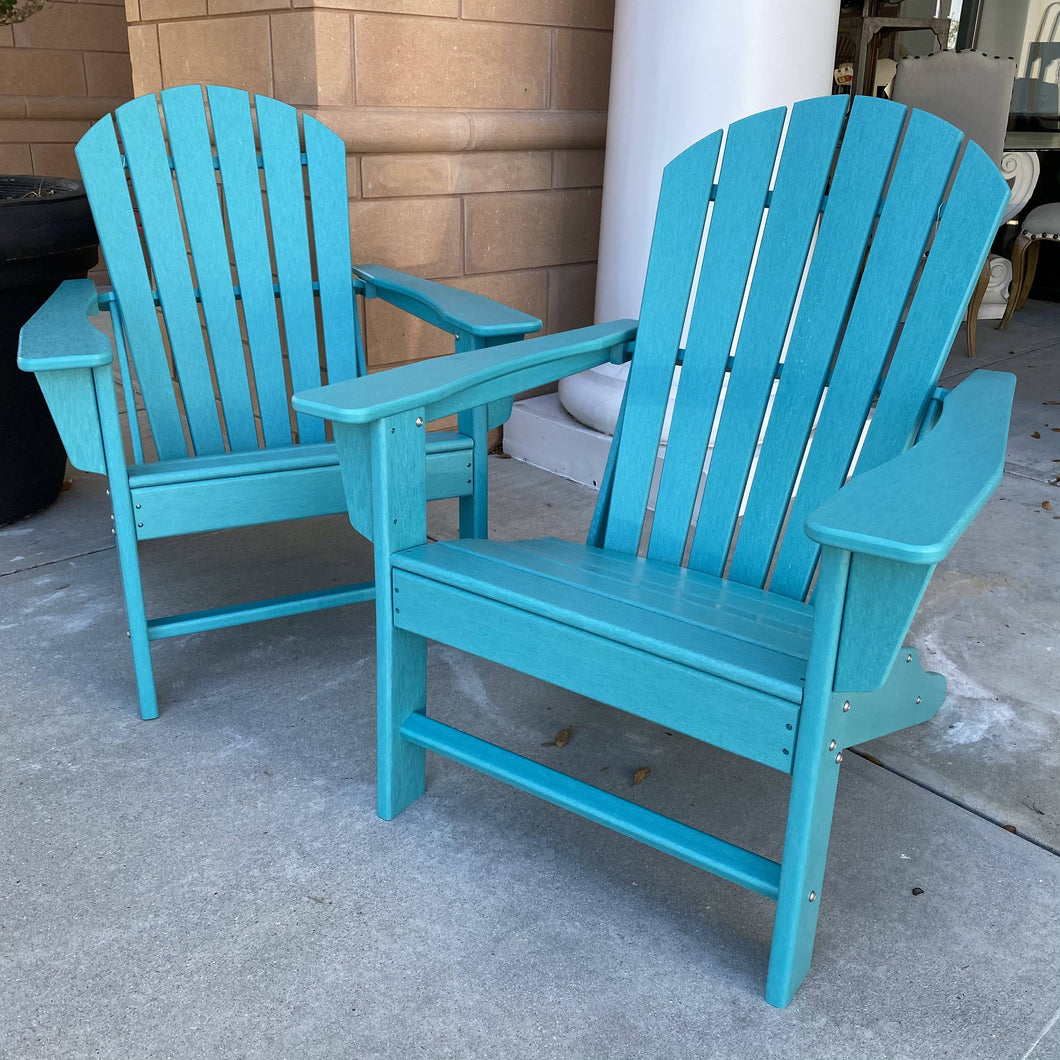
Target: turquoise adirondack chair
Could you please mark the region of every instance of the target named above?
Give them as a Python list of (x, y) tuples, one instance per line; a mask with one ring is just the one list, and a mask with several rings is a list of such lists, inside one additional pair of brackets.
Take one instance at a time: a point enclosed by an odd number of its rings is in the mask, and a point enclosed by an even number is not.
[[(290, 413), (290, 391), (366, 374), (355, 296), (379, 297), (454, 335), (457, 351), (489, 347), (539, 330), (541, 321), (484, 298), (374, 265), (351, 270), (345, 147), (341, 139), (316, 120), (268, 97), (254, 96), (255, 122), (246, 92), (215, 86), (187, 86), (161, 92), (141, 97), (117, 109), (90, 128), (75, 149), (114, 290), (99, 292), (88, 279), (65, 282), (22, 331), (18, 364), (36, 375), (74, 466), (107, 475), (142, 718), (155, 718), (158, 711), (150, 654), (152, 640), (372, 599), (375, 586), (367, 583), (170, 617), (146, 618), (137, 545), (139, 541), (340, 512), (346, 508), (335, 447), (319, 419)], [(431, 433), (427, 442), (428, 498), (459, 497), (461, 534), (485, 536), (487, 514), (484, 484), (487, 430), (506, 419), (510, 406), (498, 401), (482, 412), (461, 412), (456, 432)], [(110, 313), (114, 343), (87, 320), (102, 309)], [(124, 438), (117, 389), (129, 413)]]
[[(379, 814), (391, 819), (424, 790), (424, 749), (441, 753), (777, 901), (765, 999), (785, 1007), (809, 968), (840, 760), (845, 747), (931, 718), (945, 699), (945, 679), (922, 670), (915, 650), (901, 645), (931, 573), (996, 486), (1002, 471), (1013, 377), (978, 371), (950, 393), (935, 386), (1009, 193), (992, 161), (941, 120), (887, 101), (858, 96), (846, 122), (843, 96), (802, 102), (748, 118), (693, 145), (665, 168), (639, 322), (618, 321), (296, 394), (294, 408), (333, 420), (353, 524), (375, 539), (377, 595)], [(426, 716), (426, 638), (488, 658), (792, 775), (783, 857), (779, 863), (631, 803)], [(503, 396), (597, 364), (632, 359), (627, 391), (587, 545), (551, 540), (425, 542), (425, 420), (465, 406), (486, 407)], [(683, 366), (653, 511), (648, 511), (667, 399), (677, 363)], [(705, 480), (703, 474), (712, 427), (716, 432)]]

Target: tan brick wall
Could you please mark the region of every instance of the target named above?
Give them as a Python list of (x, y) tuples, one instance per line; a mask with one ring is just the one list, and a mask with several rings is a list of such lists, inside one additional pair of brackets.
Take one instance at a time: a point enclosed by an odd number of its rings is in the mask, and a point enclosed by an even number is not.
[(124, 0), (50, 0), (46, 8), (23, 23), (0, 28), (0, 172), (61, 176), (78, 176), (73, 146), (94, 120), (133, 95)]
[[(548, 331), (579, 326), (592, 321), (614, 0), (125, 0), (136, 93), (197, 81), (229, 84), (277, 97), (314, 113), (347, 141), (351, 218), (355, 260), (377, 262), (491, 296), (544, 319)], [(451, 340), (374, 301), (365, 320), (369, 361), (374, 368), (448, 352)]]

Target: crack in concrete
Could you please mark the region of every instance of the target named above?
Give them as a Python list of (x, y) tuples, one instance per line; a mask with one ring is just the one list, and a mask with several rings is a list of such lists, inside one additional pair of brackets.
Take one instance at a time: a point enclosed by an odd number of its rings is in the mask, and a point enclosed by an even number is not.
[(98, 549), (63, 556), (22, 567), (4, 571), (0, 571), (0, 578), (34, 570), (42, 569), (54, 564), (98, 554), (108, 551), (113, 551), (115, 546), (111, 544)]

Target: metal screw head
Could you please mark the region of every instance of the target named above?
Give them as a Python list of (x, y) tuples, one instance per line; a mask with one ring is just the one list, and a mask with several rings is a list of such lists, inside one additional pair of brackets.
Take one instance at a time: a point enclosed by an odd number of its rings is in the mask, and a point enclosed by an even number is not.
[(838, 752), (835, 760), (837, 764), (842, 762), (843, 758), (843, 756), (842, 752)]
[(135, 506), (136, 509), (139, 510), (142, 508), (142, 505), (138, 503)]
[(911, 663), (912, 659), (912, 654), (907, 654), (906, 659), (906, 663)]
[(916, 705), (920, 705), (922, 701), (921, 697), (917, 696), (915, 701)]
[(843, 703), (842, 710), (844, 712), (848, 712), (851, 707), (850, 701), (846, 701)]
[(418, 427), (422, 427), (424, 422), (423, 417), (417, 417), (414, 424)]
[(816, 900), (816, 892), (811, 890), (808, 897), (808, 901), (812, 903)]
[(138, 528), (142, 528), (144, 524), (142, 522), (138, 522), (137, 525)]
[(828, 746), (829, 751), (834, 751), (836, 748), (836, 742), (833, 738), (830, 742)]

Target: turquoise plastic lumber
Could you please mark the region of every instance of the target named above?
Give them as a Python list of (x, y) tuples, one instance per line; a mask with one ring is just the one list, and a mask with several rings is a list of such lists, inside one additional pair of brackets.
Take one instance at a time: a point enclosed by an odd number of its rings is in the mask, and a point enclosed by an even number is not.
[(842, 748), (847, 745), (842, 730), (845, 715), (840, 702), (832, 694), (837, 645), (844, 616), (844, 590), (849, 567), (848, 554), (828, 549), (821, 558), (813, 639), (806, 680), (806, 690), (795, 750), (779, 887), (765, 991), (766, 1002), (780, 1008), (787, 1007), (809, 969), (822, 894), (827, 851)]
[(545, 553), (524, 547), (522, 542), (460, 541), (413, 549), (394, 558), (396, 569), (418, 574), (656, 655), (798, 703), (802, 697), (802, 686), (809, 650), (812, 610), (795, 613), (774, 604), (772, 595), (756, 591), (734, 602), (720, 581), (659, 563), (650, 573), (657, 583), (649, 589), (639, 584), (637, 567), (652, 562), (634, 558), (634, 568), (623, 562), (624, 554), (548, 541), (554, 548)]
[[(761, 210), (773, 171), (776, 146), (771, 137), (759, 139), (754, 157), (734, 158), (726, 147), (699, 283), (706, 292), (707, 330), (731, 341), (756, 240), (762, 226), (754, 274), (743, 305), (743, 319), (714, 440), (712, 470), (701, 498), (692, 567), (716, 574), (723, 569), (760, 430), (818, 216), (845, 110), (839, 97), (806, 101), (792, 109), (764, 228)], [(704, 417), (696, 391), (685, 394), (685, 386), (698, 380), (696, 350), (691, 329), (670, 435), (671, 440), (652, 527), (652, 545), (658, 533), (668, 529), (666, 555), (673, 562), (681, 562), (713, 417)], [(712, 294), (730, 269), (744, 280), (728, 298), (726, 327), (711, 327)], [(708, 410), (716, 400), (720, 378), (718, 353), (727, 358), (729, 341), (707, 363)], [(681, 501), (672, 514), (666, 507), (669, 471), (680, 484)], [(739, 250), (711, 246), (729, 234), (728, 225), (742, 238)]]
[(377, 667), (377, 752), (378, 772), (377, 811), (382, 818), (390, 819), (418, 797), (425, 789), (425, 752), (402, 738), (401, 727), (411, 714), (426, 710), (427, 645), (425, 639), (397, 626), (391, 566), (391, 555), (426, 541), (426, 492), (423, 478), (424, 420), (414, 410), (383, 417), (368, 427), (372, 482), (375, 579), (377, 590), (376, 623)]
[(577, 814), (769, 898), (777, 898), (780, 865), (768, 859), (594, 787), (419, 714), (411, 714), (402, 725), (401, 735), (412, 744), (429, 749)]
[(342, 139), (311, 116), (303, 118), (314, 247), (317, 264), (320, 312), (328, 378), (335, 381), (365, 374), (365, 360), (354, 301), (346, 172), (346, 148)]
[(498, 347), (490, 347), (403, 366), (355, 380), (332, 384), (318, 390), (295, 394), (292, 403), (296, 410), (342, 423), (365, 423), (411, 409), (426, 408), (428, 419), (435, 419), (504, 397), (610, 360), (625, 360), (625, 347), (636, 334), (636, 321), (622, 320), (554, 335), (541, 336)]
[[(854, 691), (841, 684), (842, 658), (836, 684), (842, 690), (833, 694), (843, 718), (843, 738), (845, 746), (853, 746), (928, 720), (936, 714), (946, 697), (946, 679), (940, 674), (923, 670), (917, 649), (907, 645), (902, 647), (885, 683), (878, 688), (867, 692)], [(844, 712), (842, 704), (850, 704)]]
[(76, 146), (75, 152), (93, 213), (93, 217), (110, 278), (120, 305), (121, 324), (134, 363), (138, 385), (143, 398), (154, 446), (162, 459), (189, 455), (159, 326), (158, 317), (128, 186), (128, 181), (112, 118), (108, 116), (94, 124)]
[[(906, 377), (905, 423), (889, 425), (888, 436), (902, 441), (888, 451), (881, 448), (870, 459), (895, 456), (915, 435), (967, 301), (957, 295), (968, 262), (981, 267), (982, 247), (992, 236), (1006, 194), (999, 173), (984, 173), (978, 165), (978, 149), (964, 152), (959, 169), (970, 167), (989, 179), (984, 187), (992, 206), (984, 216), (982, 199), (961, 194), (964, 181), (958, 177), (939, 217), (939, 205), (952, 175), (945, 161), (958, 150), (963, 137), (944, 122), (918, 111), (912, 113), (840, 351), (822, 407), (788, 524), (802, 527), (807, 515), (831, 495), (845, 480), (917, 274), (928, 267), (951, 274), (949, 298), (921, 302), (922, 310), (905, 318), (901, 340), (921, 367)], [(771, 587), (799, 596), (808, 592), (816, 560), (817, 544), (804, 534), (787, 534), (780, 548)], [(963, 228), (975, 234), (970, 239), (950, 238)], [(922, 254), (932, 236), (934, 240), (925, 267)]]
[(882, 686), (891, 672), (918, 606), (934, 570), (934, 565), (904, 563), (855, 552), (851, 557), (850, 574), (847, 587), (847, 604), (850, 618), (843, 626), (836, 669), (836, 687), (853, 690), (871, 690)]
[(445, 331), (485, 337), (510, 336), (519, 337), (539, 331), (543, 324), (539, 319), (503, 305), (483, 296), (417, 277), (375, 264), (355, 266), (354, 273), (366, 282), (366, 296), (381, 298)]
[[(292, 392), (320, 385), (320, 348), (317, 332), (311, 264), (297, 113), (292, 107), (264, 96), (254, 96), (267, 193), (270, 204), (269, 215), (275, 264), (280, 289), (286, 352), (290, 367)], [(300, 416), (298, 420), (299, 441), (311, 443), (324, 440), (324, 425), (316, 418)]]
[(785, 361), (770, 414), (770, 428), (762, 444), (728, 577), (757, 586), (765, 583), (795, 485), (797, 475), (863, 261), (863, 249), (867, 245), (905, 119), (903, 112), (871, 97), (856, 96), (843, 136), (842, 150), (832, 176), (800, 302), (788, 344)]
[(976, 371), (946, 396), (940, 421), (916, 445), (891, 461), (855, 477), (806, 519), (806, 533), (818, 543), (893, 560), (922, 564), (937, 564), (947, 553), (995, 489), (1002, 475), (1015, 378), (1007, 373)]
[[(91, 128), (76, 148), (115, 289), (99, 295), (87, 280), (64, 284), (23, 330), (22, 367), (37, 372), (72, 460), (82, 469), (107, 473), (142, 718), (158, 716), (149, 645), (153, 639), (363, 600), (374, 594), (372, 585), (311, 593), (148, 621), (145, 611), (137, 542), (224, 528), (349, 511), (354, 524), (374, 538), (370, 444), (345, 440), (347, 453), (360, 444), (366, 475), (356, 485), (361, 500), (346, 501), (345, 488), (359, 475), (339, 467), (339, 443), (326, 442), (326, 425), (317, 417), (291, 414), (290, 388), (320, 388), (323, 358), (330, 380), (353, 378), (365, 371), (354, 295), (367, 285), (351, 272), (345, 146), (332, 131), (275, 100), (255, 97), (234, 89), (190, 85), (139, 98), (119, 108), (114, 119), (107, 116)], [(486, 533), (486, 432), (510, 413), (511, 397), (498, 393), (460, 416), (468, 434), (417, 432), (418, 501), (457, 498), (465, 536)], [(496, 346), (539, 326), (539, 322), (490, 301), (392, 274), (394, 284), (460, 324), (457, 349)], [(84, 319), (104, 306), (112, 315), (114, 346)], [(118, 410), (114, 376), (119, 376), (129, 427)], [(622, 342), (602, 356), (624, 356)], [(142, 393), (147, 425), (137, 407)]]
[[(379, 812), (390, 818), (424, 789), (423, 761), (411, 749), (432, 749), (663, 849), (710, 842), (428, 717), (424, 645), (429, 637), (792, 774), (782, 863), (741, 874), (733, 847), (689, 859), (751, 887), (756, 871), (777, 903), (766, 988), (767, 1002), (786, 1006), (810, 967), (842, 747), (929, 718), (942, 702), (945, 682), (899, 646), (936, 561), (982, 502), (1000, 472), (1012, 385), (973, 377), (941, 401), (936, 376), (991, 236), (1003, 192), (974, 150), (958, 158), (961, 135), (949, 126), (882, 100), (855, 99), (848, 122), (841, 98), (798, 104), (784, 132), (782, 111), (756, 116), (730, 128), (715, 185), (721, 134), (693, 146), (666, 168), (628, 387), (587, 546), (553, 540), (424, 542), (422, 448), (410, 426), (430, 416), (475, 406), (589, 360), (624, 359), (633, 340), (595, 330), (521, 342), (499, 360), (482, 350), (380, 379), (344, 384), (297, 398), (305, 410), (333, 417), (352, 521), (372, 528), (377, 560), (380, 698)], [(666, 449), (658, 445), (677, 363), (683, 363)], [(863, 468), (844, 486), (876, 401)], [(715, 427), (714, 450), (703, 482), (704, 458)]]
[(419, 575), (394, 571), (394, 623), (403, 630), (441, 642), (561, 686), (630, 713), (785, 772), (791, 771), (793, 744), (797, 737), (800, 710), (798, 704), (628, 645)]
[[(213, 153), (200, 85), (190, 85), (169, 90), (161, 95), (173, 167), (179, 189), (182, 214), (195, 269), (195, 283), (209, 340), (210, 357), (224, 414), (224, 431), (229, 449), (238, 450), (257, 449), (258, 439), (233, 286), (228, 249), (226, 245)], [(200, 332), (196, 314), (191, 327)]]
[(155, 97), (146, 95), (121, 106), (115, 114), (123, 142), (125, 157), (138, 205), (138, 215), (151, 260), (152, 277), (160, 298), (170, 354), (175, 368), (182, 403), (194, 453), (207, 455), (225, 450), (190, 266), (180, 211), (169, 166), (167, 146)]
[(375, 593), (374, 583), (368, 582), (257, 601), (246, 604), (187, 613), (181, 615), (148, 620), (148, 637), (155, 640), (299, 614), (373, 600)]
[[(624, 418), (623, 443), (616, 456), (610, 489), (612, 501), (605, 533), (606, 546), (633, 553), (639, 544), (645, 506), (655, 465), (656, 452), (677, 355), (721, 143), (720, 132), (698, 142), (668, 164), (664, 170), (642, 301), (637, 356), (631, 369)], [(784, 113), (779, 111), (747, 120), (770, 135), (779, 136)], [(729, 131), (740, 140), (739, 131)]]
[(265, 219), (257, 150), (248, 94), (235, 89), (209, 86), (207, 93), (221, 176), (223, 198), (253, 369), (253, 382), (265, 446), (287, 446), (292, 440), (289, 394), (284, 371), (268, 231)]
[(21, 330), (17, 356), (19, 369), (35, 372), (97, 367), (109, 364), (114, 353), (109, 339), (87, 319), (98, 312), (98, 297), (93, 282), (88, 279), (64, 280)]

